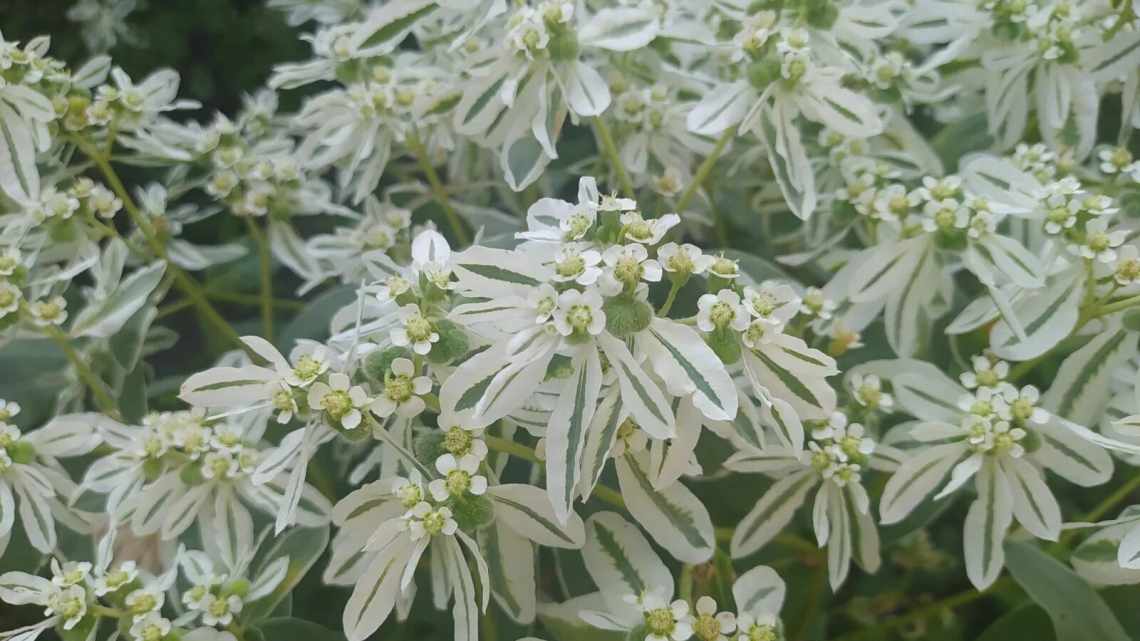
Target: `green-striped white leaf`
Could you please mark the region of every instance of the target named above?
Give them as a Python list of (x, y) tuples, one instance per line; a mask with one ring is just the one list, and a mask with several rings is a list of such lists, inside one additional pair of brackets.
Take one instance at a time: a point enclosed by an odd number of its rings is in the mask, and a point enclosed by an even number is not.
[(786, 475), (775, 482), (761, 498), (756, 505), (742, 520), (734, 531), (730, 544), (730, 553), (733, 558), (741, 558), (759, 550), (781, 531), (791, 520), (795, 512), (803, 503), (807, 494), (817, 483), (817, 474), (809, 469), (800, 472)]
[(627, 508), (636, 521), (650, 533), (656, 541), (676, 558), (687, 563), (701, 563), (711, 558), (715, 544), (714, 530), (707, 510), (697, 497), (678, 481), (661, 490), (656, 490), (647, 472), (649, 465), (648, 456), (643, 452), (616, 458), (615, 463), (622, 494)]
[(131, 316), (146, 304), (147, 298), (160, 282), (165, 270), (165, 262), (157, 261), (132, 273), (122, 281), (106, 296), (95, 299), (77, 315), (69, 331), (74, 338), (84, 336), (106, 338), (118, 332)]
[(662, 589), (669, 594), (673, 594), (674, 583), (672, 574), (654, 552), (652, 547), (638, 529), (615, 512), (599, 512), (591, 516), (586, 523), (587, 541), (582, 553), (587, 570), (604, 595), (613, 603), (621, 603), (628, 594), (640, 595), (648, 589)]
[(569, 519), (587, 434), (587, 430), (597, 406), (602, 376), (599, 354), (595, 346), (591, 343), (582, 346), (575, 352), (571, 361), (572, 375), (566, 379), (561, 389), (555, 408), (551, 415), (546, 437), (547, 464), (546, 469), (547, 488), (557, 517), (562, 523)]
[(984, 590), (996, 580), (1004, 564), (1005, 556), (1003, 546), (1006, 533), (1012, 521), (1012, 495), (1007, 483), (998, 475), (996, 462), (987, 460), (975, 477), (979, 497), (971, 504), (964, 526), (964, 543), (965, 561), (968, 578), (978, 590)]
[(999, 472), (1009, 485), (1012, 494), (1014, 515), (1019, 523), (1036, 537), (1052, 541), (1056, 541), (1060, 534), (1062, 522), (1061, 510), (1055, 498), (1042, 477), (1042, 473), (1032, 464), (1024, 459), (1010, 459), (1002, 460)]
[(619, 392), (616, 388), (611, 387), (605, 391), (589, 427), (582, 459), (582, 469), (579, 479), (579, 487), (578, 494), (583, 501), (590, 496), (601, 475), (615, 440), (618, 428), (628, 415), (623, 408)]
[(387, 618), (395, 604), (398, 595), (400, 579), (412, 543), (405, 538), (401, 538), (378, 553), (363, 573), (352, 591), (342, 615), (342, 623), (347, 641), (363, 641), (373, 634)]
[(639, 426), (655, 439), (665, 439), (674, 437), (676, 433), (675, 419), (670, 402), (662, 391), (632, 354), (624, 342), (604, 332), (597, 339), (598, 344), (617, 376), (621, 392), (622, 404)]
[(1126, 330), (1118, 324), (1114, 324), (1063, 360), (1056, 378), (1042, 399), (1042, 406), (1054, 413), (1082, 425), (1093, 425), (1099, 419), (1108, 403), (1110, 391), (1109, 380), (1112, 372), (1124, 362), (1136, 354), (1138, 334)]
[(942, 483), (942, 479), (967, 451), (963, 444), (952, 443), (929, 447), (906, 459), (885, 485), (879, 505), (882, 524), (891, 524), (902, 520)]
[(491, 527), (482, 529), (477, 533), (480, 546), (487, 563), (493, 598), (514, 621), (523, 624), (534, 622), (536, 607), (535, 563), (532, 544), (503, 523), (496, 523)]
[(543, 546), (552, 547), (579, 548), (586, 539), (581, 519), (575, 514), (571, 513), (565, 524), (559, 524), (546, 493), (534, 486), (523, 484), (504, 484), (489, 488), (487, 494), (493, 501), (496, 518), (500, 524), (510, 528), (521, 535)]
[(713, 420), (730, 420), (735, 416), (738, 406), (737, 390), (724, 365), (712, 350), (693, 329), (669, 319), (655, 318), (647, 331), (637, 336), (642, 348), (648, 354), (659, 375), (664, 379), (671, 393), (678, 396), (691, 392), (694, 405), (707, 417)]

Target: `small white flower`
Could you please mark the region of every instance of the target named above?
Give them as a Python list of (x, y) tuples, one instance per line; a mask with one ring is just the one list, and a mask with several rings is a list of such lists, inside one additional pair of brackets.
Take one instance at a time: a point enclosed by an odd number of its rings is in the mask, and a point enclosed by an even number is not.
[(112, 570), (96, 577), (93, 586), (96, 596), (103, 596), (115, 592), (134, 581), (138, 576), (138, 571), (135, 561), (125, 561)]
[(463, 455), (457, 459), (453, 454), (447, 453), (438, 457), (435, 463), (436, 470), (444, 477), (430, 481), (428, 488), (433, 498), (438, 502), (443, 502), (452, 497), (461, 497), (467, 494), (478, 496), (484, 494), (487, 489), (487, 480), (484, 476), (476, 474), (480, 464), (480, 458), (473, 454)]
[(220, 596), (208, 593), (203, 600), (201, 611), (202, 623), (207, 626), (227, 626), (233, 622), (235, 614), (240, 613), (243, 607), (243, 603), (240, 597), (236, 595)]
[(591, 249), (581, 249), (573, 245), (565, 245), (560, 247), (554, 258), (554, 270), (553, 281), (561, 283), (575, 283), (586, 286), (596, 283), (603, 270), (597, 266), (601, 263), (602, 257), (600, 253)]
[(645, 630), (644, 641), (686, 641), (693, 635), (692, 620), (688, 603), (680, 599), (669, 602), (658, 587), (639, 596), (627, 595), (626, 600), (637, 606), (643, 614)]
[(42, 327), (62, 325), (68, 317), (67, 306), (66, 300), (61, 296), (55, 296), (47, 300), (30, 302), (28, 310), (32, 316), (34, 324)]
[(644, 246), (639, 244), (629, 244), (622, 246), (610, 246), (603, 255), (603, 259), (608, 269), (604, 272), (602, 284), (607, 293), (614, 295), (623, 291), (633, 291), (641, 281), (654, 282), (660, 281), (662, 276), (662, 269), (657, 260), (648, 257), (648, 252)]
[(390, 331), (390, 339), (393, 344), (400, 347), (411, 347), (416, 354), (424, 355), (430, 352), (433, 344), (439, 341), (440, 337), (430, 322), (422, 313), (417, 305), (409, 304), (401, 308), (400, 312), (401, 324)]
[(695, 604), (696, 616), (692, 621), (693, 636), (701, 641), (729, 641), (729, 637), (737, 628), (736, 618), (731, 612), (723, 611), (718, 613), (716, 600), (706, 595), (700, 597)]
[(14, 285), (6, 281), (0, 281), (0, 319), (18, 310), (23, 296), (21, 290)]
[(67, 587), (75, 585), (83, 585), (88, 581), (92, 565), (90, 562), (80, 561), (72, 561), (61, 565), (54, 557), (51, 561), (52, 579), (53, 584), (60, 587)]
[(1117, 253), (1114, 249), (1123, 244), (1127, 237), (1127, 232), (1123, 230), (1108, 231), (1109, 219), (1101, 217), (1090, 221), (1085, 226), (1085, 239), (1083, 243), (1070, 249), (1084, 258), (1108, 264), (1117, 261)]
[(352, 386), (347, 374), (337, 372), (330, 375), (328, 384), (321, 382), (316, 382), (310, 387), (307, 398), (310, 409), (322, 411), (330, 423), (350, 430), (356, 428), (362, 420), (361, 409), (367, 407), (371, 401), (361, 386)]
[(594, 289), (589, 289), (584, 292), (572, 289), (563, 292), (559, 295), (557, 308), (553, 311), (553, 320), (555, 328), (562, 336), (581, 335), (597, 336), (605, 329), (605, 314), (603, 310), (603, 301), (599, 292)]
[(458, 529), (458, 524), (452, 516), (452, 511), (447, 507), (439, 507), (434, 509), (428, 502), (420, 502), (411, 509), (404, 517), (407, 524), (409, 534), (412, 541), (441, 534), (451, 537)]
[(69, 585), (54, 592), (49, 596), (45, 610), (45, 615), (49, 616), (56, 615), (61, 619), (63, 630), (72, 630), (86, 614), (88, 606), (86, 589), (79, 585)]
[(143, 617), (135, 620), (131, 625), (129, 629), (129, 636), (136, 641), (160, 641), (166, 637), (170, 632), (172, 628), (171, 622), (156, 612), (151, 612)]
[(385, 375), (382, 393), (372, 403), (370, 409), (379, 416), (386, 417), (396, 413), (405, 418), (411, 418), (421, 413), (426, 406), (422, 396), (430, 392), (432, 388), (432, 379), (426, 376), (416, 376), (413, 362), (406, 358), (395, 358)]
[(752, 316), (776, 327), (781, 327), (795, 316), (799, 310), (801, 302), (794, 289), (788, 285), (769, 281), (762, 284), (758, 287), (745, 287), (743, 296), (745, 307)]
[(667, 214), (659, 218), (645, 219), (638, 211), (629, 211), (621, 214), (620, 221), (623, 226), (623, 235), (625, 239), (646, 245), (656, 245), (662, 240), (669, 230), (680, 223), (680, 217), (674, 213)]
[(705, 255), (699, 247), (688, 243), (681, 245), (670, 241), (660, 246), (657, 251), (657, 260), (666, 272), (683, 276), (693, 274), (699, 275), (706, 272), (714, 260), (712, 256)]
[(21, 410), (21, 406), (17, 403), (13, 401), (9, 401), (4, 399), (0, 399), (0, 423), (6, 422), (19, 414)]
[(893, 397), (889, 394), (882, 391), (881, 381), (878, 376), (870, 375), (852, 374), (850, 381), (854, 399), (861, 405), (873, 409), (879, 409), (885, 412), (890, 412), (894, 405)]
[(728, 328), (738, 331), (744, 331), (749, 325), (751, 319), (748, 311), (742, 303), (740, 296), (730, 289), (722, 289), (716, 294), (704, 294), (698, 300), (697, 327), (705, 332), (711, 332)]

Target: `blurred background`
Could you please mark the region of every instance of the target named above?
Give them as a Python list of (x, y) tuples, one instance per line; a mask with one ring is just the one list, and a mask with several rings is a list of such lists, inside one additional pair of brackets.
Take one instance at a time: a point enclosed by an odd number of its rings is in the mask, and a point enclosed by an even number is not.
[(161, 67), (175, 68), (182, 75), (181, 97), (196, 99), (203, 104), (203, 112), (192, 115), (199, 119), (217, 110), (232, 112), (240, 106), (242, 93), (263, 85), (275, 63), (302, 58), (308, 54), (308, 45), (297, 38), (298, 31), (286, 23), (283, 11), (267, 8), (265, 0), (0, 0), (0, 29), (5, 40), (26, 41), (35, 36), (47, 34), (52, 38), (51, 55), (74, 65), (97, 53), (107, 53), (132, 77), (140, 78)]

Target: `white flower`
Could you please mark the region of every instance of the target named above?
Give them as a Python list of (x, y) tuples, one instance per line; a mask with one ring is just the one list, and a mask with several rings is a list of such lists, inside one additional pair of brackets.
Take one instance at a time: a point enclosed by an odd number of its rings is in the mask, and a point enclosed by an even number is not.
[(648, 257), (648, 252), (644, 245), (633, 243), (622, 246), (610, 246), (603, 255), (603, 259), (608, 268), (603, 275), (603, 285), (608, 294), (616, 295), (622, 291), (634, 291), (641, 281), (654, 282), (661, 281), (662, 269), (657, 260)]
[(17, 402), (0, 399), (0, 423), (8, 421), (20, 413), (21, 407)]
[(88, 605), (88, 596), (85, 587), (77, 585), (69, 585), (51, 594), (46, 602), (45, 615), (50, 616), (54, 615), (60, 618), (64, 630), (71, 630), (80, 622), (87, 613)]
[(663, 239), (666, 233), (680, 222), (680, 217), (674, 213), (667, 214), (659, 218), (645, 219), (638, 211), (628, 211), (620, 215), (624, 238), (628, 240), (646, 245), (656, 245)]
[(455, 534), (458, 529), (458, 524), (452, 516), (452, 511), (447, 507), (441, 507), (433, 508), (428, 502), (419, 502), (403, 517), (406, 522), (410, 537), (414, 541), (438, 535), (451, 536)]
[(385, 375), (382, 391), (371, 404), (370, 409), (379, 416), (386, 417), (396, 413), (405, 418), (411, 418), (421, 413), (426, 406), (422, 396), (430, 392), (432, 388), (432, 379), (426, 376), (416, 376), (413, 362), (406, 358), (395, 358)]
[(66, 587), (76, 585), (85, 585), (89, 580), (92, 567), (91, 562), (81, 561), (71, 561), (61, 565), (54, 557), (51, 561), (52, 579), (53, 584), (60, 587)]
[(1113, 274), (1114, 280), (1120, 285), (1126, 287), (1140, 280), (1140, 248), (1134, 245), (1125, 245), (1118, 248), (1116, 263), (1114, 267)]
[(736, 617), (730, 612), (718, 612), (716, 600), (706, 595), (698, 599), (695, 606), (697, 616), (693, 618), (691, 623), (693, 630), (694, 637), (702, 641), (729, 641), (729, 637), (737, 628)]
[(681, 245), (670, 241), (660, 246), (657, 251), (657, 259), (665, 271), (682, 277), (691, 274), (699, 275), (705, 273), (714, 260), (712, 256), (705, 255), (699, 247), (688, 243)]
[(233, 622), (235, 614), (240, 613), (244, 604), (239, 596), (232, 594), (225, 596), (217, 596), (213, 594), (207, 594), (203, 599), (201, 607), (201, 622), (207, 626), (226, 626)]
[(793, 288), (788, 285), (769, 281), (762, 284), (758, 287), (745, 287), (743, 295), (745, 307), (752, 316), (776, 327), (781, 327), (795, 316), (800, 308), (801, 301)]
[(856, 373), (851, 375), (850, 383), (854, 398), (861, 405), (870, 409), (878, 409), (889, 413), (894, 407), (894, 400), (891, 395), (883, 391), (880, 378), (872, 374), (864, 375)]
[(47, 300), (29, 302), (28, 310), (32, 316), (35, 324), (42, 327), (51, 326), (59, 326), (63, 324), (68, 317), (67, 306), (66, 300), (61, 296), (55, 296)]
[(981, 387), (995, 388), (1001, 386), (1009, 372), (1009, 365), (1005, 361), (993, 360), (986, 356), (978, 355), (971, 359), (973, 372), (963, 372), (959, 378), (963, 386), (969, 389)]
[(582, 249), (573, 245), (563, 245), (558, 251), (554, 258), (554, 268), (553, 281), (561, 283), (571, 282), (586, 286), (595, 284), (603, 271), (597, 266), (601, 263), (602, 257), (600, 253), (592, 249)]
[(444, 477), (432, 480), (429, 484), (428, 489), (434, 499), (438, 502), (442, 502), (454, 497), (462, 497), (468, 494), (478, 496), (484, 494), (487, 489), (487, 480), (484, 476), (476, 474), (481, 461), (479, 457), (473, 454), (466, 454), (457, 459), (453, 454), (447, 453), (438, 457), (435, 463), (436, 470)]
[(18, 310), (23, 296), (21, 290), (14, 285), (6, 281), (0, 281), (0, 319)]
[(729, 328), (738, 331), (742, 331), (748, 328), (751, 319), (748, 311), (742, 303), (740, 296), (730, 289), (722, 289), (716, 294), (704, 294), (698, 300), (697, 327), (706, 333)]
[(423, 314), (416, 304), (407, 304), (400, 309), (400, 317), (401, 325), (394, 327), (390, 332), (390, 339), (393, 344), (400, 347), (411, 347), (416, 354), (424, 355), (430, 352), (434, 343), (438, 342), (440, 337), (430, 322)]
[(1070, 250), (1084, 258), (1108, 264), (1115, 262), (1117, 258), (1116, 248), (1123, 244), (1129, 234), (1123, 230), (1108, 231), (1109, 219), (1101, 217), (1090, 221), (1085, 226), (1085, 241), (1079, 245), (1072, 246)]
[(655, 589), (639, 596), (629, 595), (626, 601), (631, 601), (639, 607), (644, 618), (645, 634), (644, 641), (687, 641), (693, 634), (692, 621), (688, 603), (680, 599), (669, 602), (660, 590)]
[(362, 420), (361, 410), (369, 405), (372, 401), (361, 386), (352, 386), (347, 374), (337, 372), (330, 375), (328, 384), (318, 381), (310, 387), (307, 398), (309, 407), (314, 410), (322, 411), (330, 424), (351, 430), (356, 428)]
[(594, 289), (589, 289), (584, 292), (572, 289), (562, 292), (558, 297), (558, 304), (553, 313), (553, 320), (555, 328), (561, 336), (584, 335), (596, 336), (605, 329), (605, 314), (602, 308), (603, 302), (600, 293)]
[(93, 589), (96, 596), (103, 596), (115, 592), (134, 581), (138, 576), (138, 570), (135, 561), (128, 560), (120, 564), (113, 570), (101, 574), (96, 577), (93, 585)]
[(166, 637), (170, 632), (172, 628), (171, 622), (156, 612), (150, 612), (143, 617), (137, 619), (130, 625), (129, 632), (130, 637), (136, 641), (160, 641)]

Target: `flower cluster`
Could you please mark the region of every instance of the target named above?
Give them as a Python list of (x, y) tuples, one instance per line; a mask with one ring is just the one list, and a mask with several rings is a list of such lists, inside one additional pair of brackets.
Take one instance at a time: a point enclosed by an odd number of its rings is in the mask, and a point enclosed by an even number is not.
[[(1135, 210), (1140, 198), (1140, 5), (1062, 0), (789, 0), (756, 2), (559, 0), (268, 0), (312, 51), (306, 60), (280, 61), (231, 113), (204, 114), (169, 68), (133, 79), (101, 51), (147, 46), (131, 24), (134, 0), (80, 0), (68, 13), (94, 57), (76, 67), (49, 55), (50, 39), (0, 40), (0, 398), (0, 602), (38, 607), (42, 616), (0, 637), (28, 641), (53, 632), (67, 641), (249, 641), (280, 636), (300, 581), (352, 641), (431, 619), (420, 609), (451, 610), (440, 636), (473, 641), (502, 627), (556, 639), (596, 627), (638, 641), (771, 641), (840, 635), (890, 636), (878, 615), (916, 608), (898, 620), (982, 636), (974, 617), (956, 620), (926, 602), (955, 579), (986, 591), (1005, 569), (1060, 623), (1092, 616), (1109, 641), (1121, 624), (1089, 584), (1140, 583), (1140, 510), (1118, 506), (1136, 483), (1085, 496), (1140, 463), (1140, 245)], [(784, 625), (785, 578), (805, 599)], [(1025, 583), (1035, 574), (1056, 583), (1072, 604)], [(1042, 557), (1032, 541), (1046, 541), (1075, 571)], [(821, 602), (836, 612), (816, 626)]]

